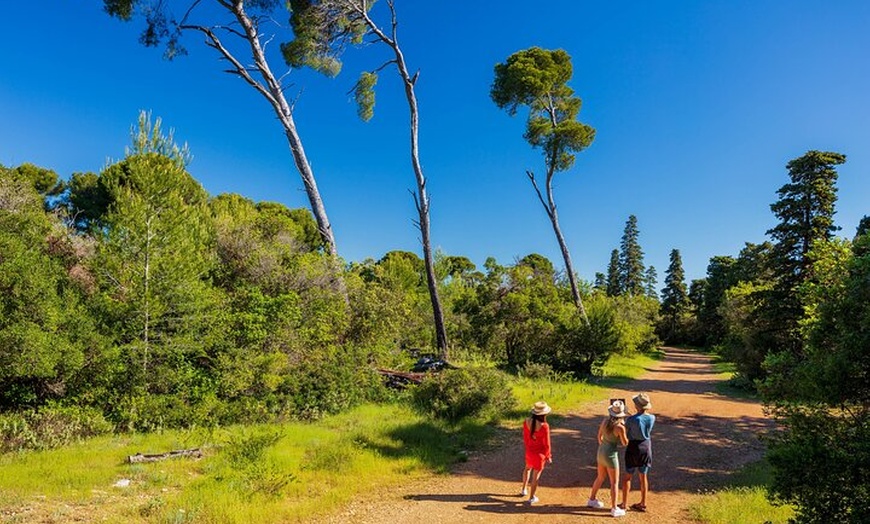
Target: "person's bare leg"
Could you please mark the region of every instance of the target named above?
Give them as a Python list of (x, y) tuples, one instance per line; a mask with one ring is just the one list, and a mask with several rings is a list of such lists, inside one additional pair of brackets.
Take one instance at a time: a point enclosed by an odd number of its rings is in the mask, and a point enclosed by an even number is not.
[(522, 488), (521, 493), (523, 494), (527, 493), (527, 490), (530, 478), (531, 469), (529, 466), (525, 466), (522, 476)]
[(622, 502), (620, 506), (621, 508), (626, 509), (628, 506), (628, 500), (631, 488), (631, 482), (633, 478), (633, 474), (625, 472), (626, 474), (622, 481)]
[(617, 495), (619, 479), (619, 470), (615, 468), (607, 468), (607, 473), (609, 478), (610, 484), (610, 489), (611, 509), (616, 507), (617, 502)]
[(644, 507), (646, 506), (646, 502), (648, 490), (648, 473), (639, 473), (640, 482), (641, 500), (640, 504)]
[(597, 494), (607, 474), (606, 467), (598, 463), (597, 470), (597, 475), (595, 480), (593, 483), (591, 492), (588, 500), (594, 500), (597, 498)]
[(529, 494), (530, 500), (534, 499), (538, 485), (539, 479), (542, 473), (543, 468), (540, 470), (532, 469), (531, 474), (532, 479)]

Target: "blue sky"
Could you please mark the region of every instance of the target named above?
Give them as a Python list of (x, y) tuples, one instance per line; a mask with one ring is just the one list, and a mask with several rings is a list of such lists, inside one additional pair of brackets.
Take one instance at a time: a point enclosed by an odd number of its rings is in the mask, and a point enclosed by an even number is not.
[[(611, 250), (618, 246), (628, 215), (637, 215), (645, 263), (657, 267), (661, 286), (671, 249), (680, 249), (688, 279), (703, 277), (711, 255), (736, 255), (745, 242), (761, 242), (776, 220), (768, 208), (787, 179), (785, 163), (811, 149), (839, 151), (849, 158), (841, 167), (836, 222), (850, 238), (861, 217), (870, 211), (870, 3), (768, 0), (671, 2), (500, 1), (432, 2), (398, 0), (400, 38), (410, 67), (421, 71), (417, 89), (421, 113), (421, 157), (432, 195), (432, 242), (448, 254), (467, 256), (480, 266), (489, 255), (505, 265), (529, 253), (540, 253), (562, 266), (552, 229), (524, 173), (526, 169), (543, 172), (543, 156), (523, 141), (524, 114), (511, 118), (488, 99), (494, 66), (515, 51), (533, 46), (565, 49), (574, 59), (573, 87), (584, 103), (580, 118), (597, 129), (597, 138), (571, 169), (556, 176), (555, 192), (563, 230), (577, 271), (587, 280), (606, 270)], [(212, 195), (233, 191), (255, 200), (275, 200), (295, 208), (308, 205), (280, 127), (265, 100), (237, 78), (222, 72), (223, 66), (196, 34), (184, 38), (190, 54), (167, 63), (159, 51), (138, 45), (139, 25), (109, 18), (94, 2), (11, 3), (3, 8), (7, 23), (0, 35), (0, 163), (11, 166), (30, 161), (67, 177), (73, 172), (101, 170), (108, 161), (121, 159), (140, 109), (149, 110), (175, 131), (176, 140), (187, 142), (195, 158), (188, 169)], [(393, 248), (421, 252), (411, 196), (414, 181), (408, 157), (407, 111), (397, 78), (387, 71), (381, 75), (374, 120), (360, 123), (347, 93), (360, 70), (377, 67), (385, 55), (381, 48), (350, 49), (341, 75), (331, 80), (305, 70), (290, 73), (297, 123), (336, 233), (340, 253), (347, 261), (377, 258)], [(274, 69), (283, 71), (279, 57), (272, 56)]]

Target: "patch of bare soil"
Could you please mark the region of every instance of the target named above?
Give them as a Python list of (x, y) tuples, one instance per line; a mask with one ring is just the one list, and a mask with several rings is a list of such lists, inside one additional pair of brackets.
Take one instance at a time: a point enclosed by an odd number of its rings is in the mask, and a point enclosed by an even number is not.
[[(664, 523), (692, 522), (687, 510), (702, 490), (720, 485), (737, 469), (762, 457), (764, 448), (757, 435), (772, 427), (772, 421), (765, 416), (759, 403), (751, 400), (729, 398), (716, 393), (715, 386), (718, 381), (707, 356), (676, 348), (665, 348), (666, 356), (639, 379), (626, 383), (626, 389), (613, 389), (608, 397), (551, 421), (554, 462), (544, 471), (538, 491), (539, 503), (529, 507), (519, 495), (523, 462), (522, 439), (519, 429), (514, 440), (494, 451), (471, 458), (450, 474), (411, 483), (398, 490), (375, 493), (357, 500), (323, 521), (329, 523), (494, 523), (539, 521), (542, 514), (551, 523), (601, 522), (602, 518), (610, 519), (608, 482), (597, 494), (608, 509), (587, 509), (586, 504), (595, 475), (597, 427), (605, 414), (609, 398), (630, 398), (638, 391), (649, 392), (657, 420), (652, 434), (654, 455), (646, 513), (629, 511), (622, 521), (636, 523)], [(635, 478), (629, 504), (639, 501), (639, 489)]]

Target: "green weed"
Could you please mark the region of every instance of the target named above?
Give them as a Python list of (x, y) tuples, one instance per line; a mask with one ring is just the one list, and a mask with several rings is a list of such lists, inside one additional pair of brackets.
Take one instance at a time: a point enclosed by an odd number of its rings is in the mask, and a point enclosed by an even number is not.
[(697, 503), (693, 504), (690, 511), (693, 517), (706, 524), (785, 524), (795, 514), (791, 506), (774, 506), (767, 500), (765, 487), (770, 481), (770, 467), (765, 460), (746, 465), (732, 476), (727, 487), (704, 494)]

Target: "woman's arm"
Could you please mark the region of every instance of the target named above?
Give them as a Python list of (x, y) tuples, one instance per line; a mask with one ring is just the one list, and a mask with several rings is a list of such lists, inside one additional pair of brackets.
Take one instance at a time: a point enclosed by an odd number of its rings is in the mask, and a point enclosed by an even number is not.
[(548, 462), (552, 463), (552, 452), (550, 436), (550, 429), (548, 424), (543, 424), (541, 428), (544, 434), (544, 440), (543, 438), (545, 449), (544, 455)]
[(620, 423), (615, 428), (615, 432), (622, 446), (627, 446), (628, 442), (626, 430), (624, 424)]

